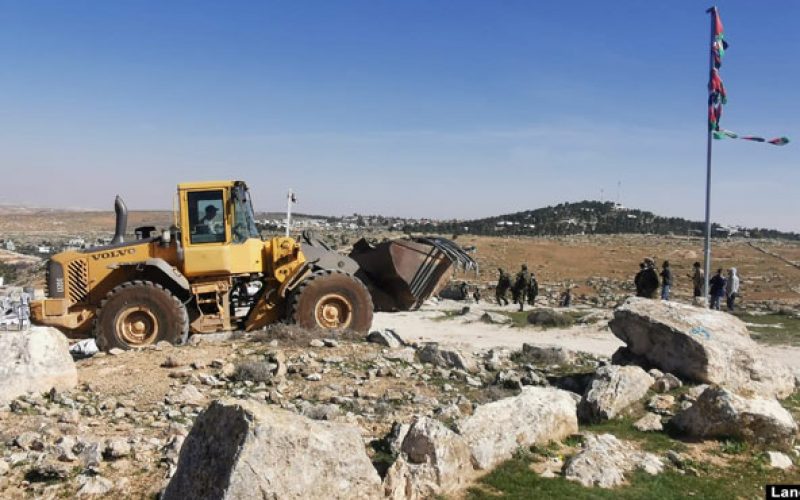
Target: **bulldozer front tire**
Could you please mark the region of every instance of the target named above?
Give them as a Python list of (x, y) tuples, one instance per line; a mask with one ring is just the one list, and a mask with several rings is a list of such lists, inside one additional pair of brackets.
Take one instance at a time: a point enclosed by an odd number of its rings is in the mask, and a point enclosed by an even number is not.
[(99, 349), (107, 351), (113, 348), (130, 349), (154, 344), (160, 341), (167, 341), (173, 344), (179, 343), (188, 333), (189, 321), (186, 306), (170, 292), (160, 285), (149, 281), (131, 281), (119, 285), (110, 291), (100, 305), (94, 324), (94, 332)]
[(367, 333), (372, 324), (373, 312), (373, 305), (369, 291), (361, 281), (350, 275), (333, 271), (322, 271), (314, 274), (297, 287), (291, 297), (289, 316), (290, 321), (304, 328), (311, 329), (350, 330), (361, 333)]

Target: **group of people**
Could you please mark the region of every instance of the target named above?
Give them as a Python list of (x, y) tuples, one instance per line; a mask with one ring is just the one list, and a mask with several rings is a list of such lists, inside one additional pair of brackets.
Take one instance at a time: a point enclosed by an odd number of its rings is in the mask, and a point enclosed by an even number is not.
[[(513, 277), (502, 268), (498, 268), (499, 277), (495, 290), (497, 305), (509, 305), (508, 292), (511, 291), (513, 304), (519, 304), (519, 310), (523, 312), (525, 303), (533, 306), (539, 293), (539, 284), (534, 273), (530, 272), (526, 264), (522, 264), (520, 271)], [(660, 299), (669, 301), (673, 282), (673, 275), (669, 260), (663, 262), (660, 272), (656, 270), (656, 264), (653, 258), (645, 258), (640, 264), (640, 268), (634, 279), (637, 296), (655, 299), (660, 287)], [(712, 309), (720, 310), (721, 299), (725, 296), (728, 311), (734, 311), (736, 300), (739, 296), (740, 282), (736, 268), (730, 268), (725, 277), (721, 267), (709, 281), (709, 302)], [(687, 276), (692, 279), (695, 301), (701, 297), (705, 279), (700, 262), (694, 262), (693, 273)], [(569, 307), (572, 299), (569, 286), (559, 302), (562, 307)], [(461, 294), (463, 299), (468, 298), (468, 288), (466, 282), (461, 283)], [(482, 295), (478, 287), (472, 294), (475, 301), (479, 303)]]
[(499, 305), (508, 305), (509, 303), (507, 296), (508, 291), (511, 290), (513, 303), (518, 304), (520, 311), (524, 310), (524, 305), (527, 301), (529, 305), (533, 306), (539, 293), (539, 285), (534, 273), (529, 272), (526, 264), (523, 264), (512, 282), (511, 276), (502, 268), (498, 268), (499, 276), (496, 288), (496, 300)]
[[(634, 279), (636, 290), (636, 295), (640, 297), (655, 298), (660, 285), (662, 300), (669, 300), (673, 281), (673, 276), (669, 261), (663, 261), (661, 273), (656, 272), (655, 260), (646, 257), (640, 265), (640, 269)], [(728, 311), (734, 311), (736, 300), (739, 296), (740, 281), (736, 268), (729, 268), (727, 277), (723, 276), (723, 269), (719, 268), (715, 276), (709, 280), (709, 298), (710, 308), (720, 310), (721, 299), (725, 297)], [(700, 262), (694, 262), (693, 267), (693, 273), (687, 276), (692, 279), (694, 297), (697, 301), (702, 295), (705, 278)]]
[(735, 307), (735, 301), (739, 294), (740, 281), (735, 267), (728, 270), (727, 277), (723, 276), (723, 269), (719, 268), (716, 273), (709, 281), (710, 308), (720, 311), (720, 304), (722, 297), (726, 297), (726, 303), (728, 311), (734, 311)]

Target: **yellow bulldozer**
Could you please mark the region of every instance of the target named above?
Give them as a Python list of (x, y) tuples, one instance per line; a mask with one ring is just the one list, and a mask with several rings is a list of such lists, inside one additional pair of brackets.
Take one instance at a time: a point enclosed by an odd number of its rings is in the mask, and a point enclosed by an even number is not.
[(153, 226), (136, 227), (134, 241), (124, 241), (127, 223), (127, 208), (119, 196), (115, 200), (116, 226), (110, 245), (55, 254), (46, 266), (46, 298), (31, 303), (31, 316), (35, 324), (55, 326), (71, 336), (94, 336), (101, 350), (138, 348), (164, 340), (176, 344), (185, 342), (190, 334), (238, 330), (252, 331), (283, 320), (303, 327), (366, 332), (371, 326), (375, 304), (379, 310), (411, 309), (418, 306), (440, 286), (453, 261), (470, 266), (475, 263), (448, 240), (432, 238), (407, 239), (373, 246), (364, 240), (356, 244), (350, 256), (341, 255), (305, 234), (302, 242), (285, 236), (263, 240), (258, 230), (248, 187), (241, 181), (179, 183), (174, 225), (159, 231)]

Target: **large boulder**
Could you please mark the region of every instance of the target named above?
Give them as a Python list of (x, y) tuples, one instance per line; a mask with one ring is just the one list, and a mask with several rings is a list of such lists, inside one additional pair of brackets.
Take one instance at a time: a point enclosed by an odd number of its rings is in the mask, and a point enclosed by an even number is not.
[(558, 441), (578, 431), (576, 403), (567, 391), (546, 387), (526, 386), (519, 395), (503, 399), (477, 407), (471, 416), (459, 422), (458, 429), (470, 448), (474, 465), (480, 469), (489, 469), (501, 462), (510, 458), (517, 448), (537, 444), (545, 444), (552, 441)]
[(797, 431), (797, 425), (790, 413), (773, 398), (765, 399), (748, 399), (737, 395), (728, 390), (718, 387), (708, 387), (698, 398), (694, 404), (673, 417), (670, 424), (689, 435), (699, 437), (735, 437), (752, 442), (777, 444), (786, 447), (792, 442)]
[(48, 391), (52, 388), (59, 390), (66, 390), (76, 387), (78, 380), (77, 371), (71, 355), (66, 337), (58, 330), (48, 327), (34, 327), (26, 331), (0, 332), (0, 405), (27, 393), (39, 393)]
[(374, 498), (381, 495), (381, 481), (366, 453), (359, 429), (351, 425), (311, 420), (284, 410), (249, 401), (214, 401), (197, 419), (182, 447), (177, 468), (163, 495), (164, 500), (192, 498), (216, 499), (313, 498)]
[(474, 374), (480, 370), (477, 362), (471, 354), (463, 352), (457, 349), (444, 347), (434, 342), (430, 342), (422, 345), (417, 351), (417, 355), (420, 361), (424, 363), (429, 363), (440, 367), (460, 369)]
[(768, 358), (751, 338), (744, 323), (734, 316), (726, 313), (673, 302), (631, 298), (614, 311), (614, 318), (609, 324), (614, 334), (626, 343), (630, 354), (641, 357), (649, 364), (665, 372), (673, 373), (679, 377), (703, 383), (717, 384), (744, 395), (754, 394), (775, 396), (781, 398), (791, 395), (795, 387), (794, 377), (787, 367)]
[(621, 441), (611, 434), (594, 435), (590, 433), (584, 437), (582, 450), (570, 459), (565, 468), (564, 473), (567, 480), (576, 481), (587, 487), (598, 486), (604, 488), (612, 488), (624, 483), (626, 474), (638, 468), (652, 475), (662, 472), (664, 466), (661, 460), (653, 454), (642, 452), (628, 443)]
[(639, 366), (622, 366), (608, 365), (599, 368), (588, 385), (579, 405), (579, 414), (582, 420), (589, 421), (611, 420), (632, 404), (642, 399), (653, 384), (655, 380)]
[(440, 421), (427, 417), (421, 417), (414, 422), (406, 434), (400, 447), (401, 454), (389, 470), (384, 481), (384, 490), (387, 497), (400, 500), (426, 499), (455, 492), (465, 486), (473, 475), (470, 450), (463, 438), (446, 427)]

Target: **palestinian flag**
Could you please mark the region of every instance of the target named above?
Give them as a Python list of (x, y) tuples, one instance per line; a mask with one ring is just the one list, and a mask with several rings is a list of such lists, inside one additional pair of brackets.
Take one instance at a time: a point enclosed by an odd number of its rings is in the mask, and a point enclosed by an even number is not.
[(756, 136), (741, 136), (733, 132), (719, 127), (723, 111), (723, 106), (727, 104), (727, 94), (720, 73), (723, 56), (728, 48), (728, 44), (725, 38), (723, 25), (716, 6), (706, 10), (712, 17), (711, 58), (713, 62), (710, 70), (708, 88), (708, 126), (713, 138), (719, 140), (729, 138), (760, 142), (780, 146), (787, 145), (790, 141), (788, 137), (782, 137), (767, 139)]
[(724, 38), (724, 28), (716, 6), (708, 10), (710, 11), (712, 16), (713, 27), (712, 46), (712, 53), (714, 60), (714, 66), (717, 70), (721, 67), (722, 59), (728, 47), (728, 45)]
[(735, 139), (746, 140), (754, 142), (766, 143), (778, 146), (783, 146), (792, 141), (787, 137), (780, 137), (771, 139), (755, 136), (741, 136), (731, 131), (720, 128), (712, 132), (713, 138), (719, 140), (728, 138)]

